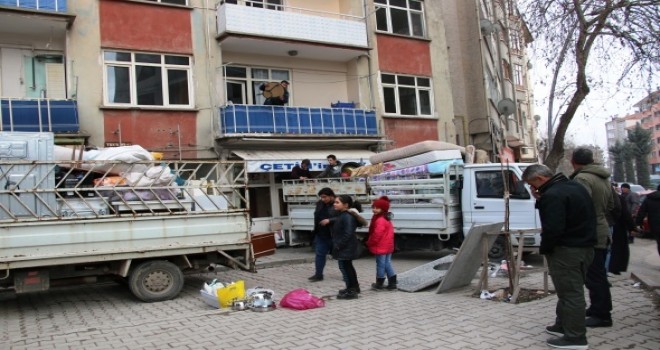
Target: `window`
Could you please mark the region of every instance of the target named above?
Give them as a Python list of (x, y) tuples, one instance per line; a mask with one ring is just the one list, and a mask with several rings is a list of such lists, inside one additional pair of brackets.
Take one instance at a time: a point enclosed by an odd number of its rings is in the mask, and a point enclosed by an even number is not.
[(375, 10), (377, 26), (377, 30), (402, 35), (418, 37), (425, 37), (425, 27), (423, 7), (423, 2), (418, 0), (375, 0)]
[(187, 56), (146, 53), (111, 51), (104, 51), (103, 56), (104, 64), (105, 104), (110, 105), (143, 106), (192, 107), (192, 88), (191, 84), (192, 78), (191, 57)]
[[(268, 82), (279, 82), (283, 80), (290, 81), (290, 72), (286, 70), (257, 67), (225, 66), (223, 73), (225, 77), (226, 85), (226, 101), (236, 104), (263, 104), (265, 100), (259, 88), (261, 84)], [(289, 85), (289, 90), (292, 88)]]
[(423, 115), (430, 116), (432, 113), (432, 99), (431, 78), (389, 74), (381, 74), (381, 78), (383, 87), (383, 95), (385, 107), (385, 113), (389, 114), (408, 115)]
[(479, 171), (475, 173), (475, 177), (477, 193), (478, 198), (504, 198), (504, 179), (507, 179), (511, 199), (527, 199), (531, 198), (529, 193), (526, 188), (523, 181), (513, 172), (509, 170), (505, 170), (503, 175), (502, 171)]
[(516, 64), (514, 64), (514, 84), (518, 86), (524, 86), (523, 73), (523, 69), (522, 65)]
[(148, 1), (162, 3), (167, 4), (171, 4), (187, 6), (188, 4), (187, 5), (188, 0), (146, 0)]
[(239, 4), (250, 7), (260, 8), (264, 8), (272, 10), (278, 10), (280, 11), (284, 10), (283, 5), (283, 0), (226, 0), (225, 3), (235, 4)]
[(510, 49), (517, 53), (521, 50), (521, 46), (520, 35), (519, 31), (516, 29), (512, 28), (511, 30), (510, 28)]

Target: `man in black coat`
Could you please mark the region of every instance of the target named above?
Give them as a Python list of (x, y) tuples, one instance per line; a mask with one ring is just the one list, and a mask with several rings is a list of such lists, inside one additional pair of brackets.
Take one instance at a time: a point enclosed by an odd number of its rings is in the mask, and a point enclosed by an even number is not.
[(641, 226), (645, 217), (648, 216), (648, 220), (651, 233), (655, 237), (657, 244), (658, 254), (660, 254), (660, 185), (658, 185), (657, 190), (647, 195), (641, 205), (636, 217), (636, 222), (638, 226)]
[(544, 165), (535, 164), (526, 168), (523, 174), (523, 180), (530, 185), (537, 200), (536, 207), (539, 211), (542, 226), (540, 252), (546, 257), (550, 274), (558, 297), (555, 325), (546, 327), (546, 333), (561, 337), (547, 340), (547, 344), (552, 347), (568, 349), (588, 349), (586, 334), (584, 286), (587, 270), (594, 257), (594, 247), (597, 242), (595, 210), (590, 196), (585, 187), (567, 178), (561, 173), (554, 175), (552, 171)]
[(313, 282), (323, 281), (323, 274), (326, 263), (327, 256), (331, 251), (333, 246), (333, 242), (331, 234), (331, 221), (337, 214), (333, 206), (335, 199), (335, 192), (330, 188), (326, 187), (317, 192), (320, 198), (316, 205), (314, 216), (314, 230), (312, 234), (312, 242), (315, 252), (315, 274), (307, 279)]

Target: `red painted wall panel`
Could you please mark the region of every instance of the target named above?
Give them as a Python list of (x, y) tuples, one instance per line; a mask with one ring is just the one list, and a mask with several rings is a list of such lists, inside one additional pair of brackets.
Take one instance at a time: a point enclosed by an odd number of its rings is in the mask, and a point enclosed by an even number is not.
[(102, 47), (132, 49), (172, 53), (179, 53), (192, 54), (191, 23), (191, 13), (189, 9), (116, 0), (101, 0), (100, 5), (100, 27), (101, 43)]
[(395, 142), (388, 148), (390, 149), (402, 147), (426, 140), (438, 140), (437, 120), (424, 119), (396, 118), (384, 118), (384, 122), (385, 132), (388, 138)]
[(377, 35), (378, 59), (381, 71), (386, 72), (426, 76), (432, 76), (430, 52), (430, 46), (428, 42), (419, 40), (409, 39), (386, 35)]
[(180, 111), (155, 111), (133, 110), (105, 110), (104, 115), (104, 142), (114, 142), (119, 143), (120, 139), (117, 131), (121, 124), (121, 142), (141, 146), (150, 151), (163, 152), (166, 159), (179, 159), (179, 136), (176, 129), (179, 129), (181, 138), (182, 158), (192, 159), (196, 157), (196, 151), (190, 151), (191, 145), (198, 145), (196, 133), (196, 112)]

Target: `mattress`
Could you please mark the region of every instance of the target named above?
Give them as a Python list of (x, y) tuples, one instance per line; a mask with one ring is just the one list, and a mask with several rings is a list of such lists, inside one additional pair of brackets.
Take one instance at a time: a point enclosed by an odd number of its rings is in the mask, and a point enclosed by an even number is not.
[(436, 175), (445, 173), (445, 172), (449, 166), (457, 164), (463, 164), (462, 159), (451, 159), (449, 160), (441, 160), (426, 164), (394, 170), (371, 176), (370, 179), (378, 181), (408, 178), (416, 178), (422, 175)]
[(442, 160), (460, 159), (462, 163), (461, 151), (457, 150), (432, 151), (405, 158), (389, 161), (383, 163), (383, 171), (385, 172), (412, 167), (414, 167)]
[(371, 155), (369, 159), (371, 164), (375, 164), (405, 158), (432, 151), (453, 150), (460, 150), (461, 154), (465, 152), (465, 148), (457, 145), (441, 141), (434, 141), (428, 140), (403, 147)]

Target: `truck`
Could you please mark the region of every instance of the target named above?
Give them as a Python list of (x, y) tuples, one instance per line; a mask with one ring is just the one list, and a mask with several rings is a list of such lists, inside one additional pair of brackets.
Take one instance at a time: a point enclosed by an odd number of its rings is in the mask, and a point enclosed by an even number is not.
[[(283, 181), (283, 193), (291, 224), (291, 235), (305, 236), (314, 229), (313, 216), (318, 190), (328, 186), (337, 194), (347, 194), (366, 206), (361, 214), (368, 220), (372, 215), (368, 204), (385, 194), (390, 199), (395, 233), (395, 250), (438, 250), (458, 247), (473, 225), (486, 224), (504, 221), (506, 208), (504, 187), (508, 185), (509, 199), (508, 203), (510, 232), (523, 232), (522, 240), (526, 251), (532, 251), (540, 245), (540, 220), (535, 209), (535, 200), (521, 178), (527, 163), (508, 163), (465, 164), (461, 161), (446, 161), (439, 171), (431, 174), (398, 175), (390, 176), (383, 174), (360, 178), (338, 178)], [(491, 259), (502, 259), (506, 250), (506, 241), (502, 235), (496, 241), (489, 253)], [(515, 247), (519, 244), (517, 235), (511, 235), (511, 242)], [(365, 232), (367, 228), (360, 228), (359, 232)]]
[(244, 162), (206, 160), (188, 161), (142, 160), (129, 162), (118, 160), (86, 160), (76, 156), (69, 160), (53, 160), (53, 135), (48, 133), (14, 133), (0, 132), (0, 289), (12, 289), (17, 293), (47, 290), (50, 286), (111, 280), (124, 281), (137, 299), (147, 302), (168, 300), (177, 297), (184, 284), (184, 274), (208, 271), (220, 265), (254, 271), (256, 258), (249, 229), (247, 178)]

